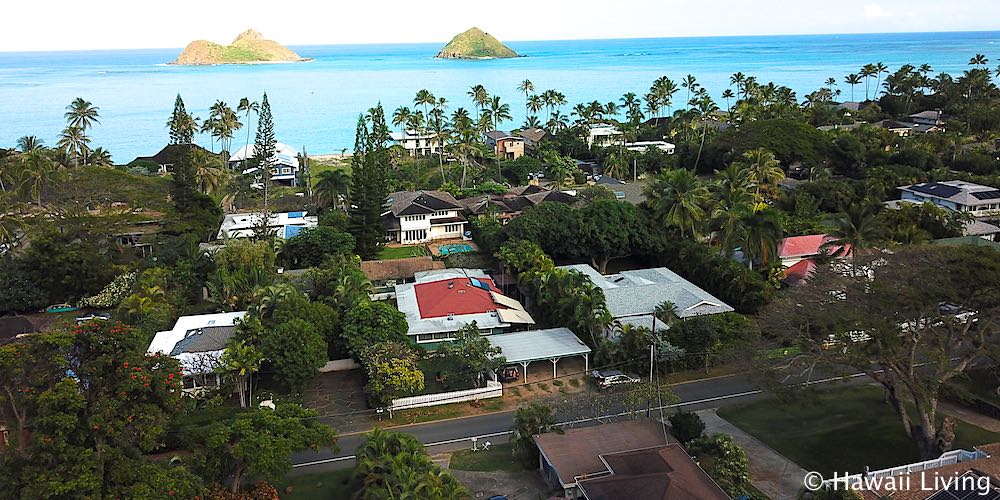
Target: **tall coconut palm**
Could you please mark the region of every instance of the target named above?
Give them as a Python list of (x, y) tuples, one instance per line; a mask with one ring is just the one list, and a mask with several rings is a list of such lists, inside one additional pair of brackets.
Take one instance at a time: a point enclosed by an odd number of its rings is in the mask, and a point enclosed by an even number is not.
[(741, 166), (747, 169), (749, 173), (750, 179), (754, 187), (755, 196), (758, 201), (764, 201), (766, 198), (765, 194), (769, 187), (774, 185), (785, 177), (784, 171), (780, 168), (780, 163), (771, 152), (763, 148), (757, 148), (744, 153), (742, 157)]
[(718, 111), (718, 107), (707, 92), (699, 92), (699, 96), (695, 100), (695, 109), (702, 122), (702, 131), (700, 144), (694, 167), (695, 171), (697, 171), (705, 142), (709, 120), (712, 115)]
[(663, 171), (657, 175), (647, 188), (647, 195), (655, 216), (666, 225), (675, 227), (679, 229), (683, 238), (688, 233), (697, 237), (700, 232), (700, 228), (705, 219), (706, 213), (704, 207), (708, 202), (710, 198), (708, 189), (702, 185), (693, 172), (685, 169)]
[(856, 272), (853, 258), (857, 251), (869, 248), (884, 238), (884, 225), (867, 203), (851, 206), (844, 212), (835, 217), (831, 221), (831, 228), (828, 232), (834, 239), (824, 244), (825, 248), (834, 250), (833, 255), (852, 257), (852, 269)]
[(28, 136), (24, 136), (18, 139), (17, 146), (21, 153), (28, 153), (42, 148), (44, 141), (33, 135)]
[(490, 115), (493, 121), (493, 128), (499, 130), (502, 123), (512, 119), (509, 105), (501, 102), (501, 98), (498, 96), (493, 96), (488, 103)]
[(326, 207), (330, 206), (337, 208), (339, 204), (339, 200), (341, 196), (346, 197), (348, 195), (351, 184), (351, 177), (345, 170), (327, 170), (320, 173), (315, 188), (315, 193), (318, 200), (318, 204), (322, 207)]
[(489, 100), (489, 93), (483, 85), (477, 84), (478, 85), (473, 85), (467, 93), (476, 107), (477, 114), (476, 115), (478, 121), (482, 110), (486, 105)]
[(435, 105), (431, 110), (429, 117), (429, 126), (434, 131), (434, 135), (432, 144), (436, 144), (438, 153), (439, 167), (442, 178), (442, 183), (445, 182), (445, 177), (443, 165), (444, 147), (449, 136), (447, 119), (445, 115), (445, 111), (447, 104), (445, 98), (439, 98)]
[(42, 204), (42, 198), (44, 187), (53, 180), (57, 174), (58, 165), (42, 150), (36, 150), (31, 152), (23, 154), (20, 158), (22, 167), (21, 174), (21, 190), (29, 194), (35, 201), (40, 208)]
[(851, 73), (846, 76), (844, 81), (850, 86), (851, 94), (851, 101), (854, 102), (854, 90), (855, 86), (861, 83), (861, 76), (855, 73)]
[(416, 94), (413, 103), (416, 107), (422, 105), (424, 116), (428, 116), (428, 106), (432, 106), (436, 105), (437, 101), (436, 97), (428, 89), (421, 89)]
[(630, 151), (618, 148), (611, 148), (604, 162), (604, 174), (616, 179), (623, 179), (627, 175), (627, 171), (631, 161), (630, 155)]
[(776, 260), (778, 244), (783, 236), (783, 231), (780, 214), (777, 210), (762, 203), (758, 203), (753, 209), (746, 213), (743, 222), (745, 230), (745, 238), (744, 251), (751, 268), (756, 261), (763, 269), (768, 267)]
[(971, 59), (968, 64), (971, 66), (981, 67), (980, 66), (984, 67), (988, 65), (989, 59), (985, 55), (976, 53)]
[(411, 119), (413, 114), (410, 108), (406, 106), (400, 106), (393, 112), (392, 123), (393, 125), (401, 128), (401, 132), (405, 132), (405, 128)]
[(90, 139), (81, 127), (69, 126), (61, 132), (57, 145), (64, 153), (68, 162), (72, 165), (79, 165), (85, 162), (89, 149)]
[[(82, 98), (78, 97), (66, 107), (66, 112), (64, 115), (67, 121), (67, 129), (71, 128), (78, 129), (79, 135), (85, 138), (87, 137), (87, 130), (95, 124), (99, 124), (99, 108)], [(83, 163), (86, 164), (87, 160), (88, 148), (78, 149), (82, 156)], [(84, 142), (89, 143), (89, 139)]]
[(859, 73), (865, 80), (866, 90), (865, 88), (866, 96), (866, 101), (869, 100), (870, 86), (870, 78), (876, 74), (877, 70), (875, 64), (866, 64), (861, 68)]
[(716, 172), (711, 189), (713, 197), (714, 204), (711, 216), (712, 221), (719, 234), (719, 242), (724, 256), (731, 257), (737, 243), (744, 240), (745, 230), (745, 215), (753, 209), (754, 201), (749, 171), (738, 163), (734, 162), (725, 169)]
[(730, 99), (736, 97), (732, 90), (727, 88), (720, 96), (726, 100), (727, 110), (727, 114), (731, 114), (731, 110)]
[[(251, 130), (253, 129), (252, 124), (252, 114), (257, 114), (260, 110), (260, 106), (258, 102), (252, 101), (247, 97), (241, 98), (237, 108), (237, 113), (246, 113), (246, 122), (247, 134), (245, 144), (245, 149), (248, 149)], [(251, 155), (247, 154), (248, 158)]]
[(878, 97), (878, 90), (881, 86), (881, 82), (882, 74), (888, 74), (888, 68), (883, 62), (879, 62), (874, 65), (875, 73), (877, 80), (876, 86), (875, 97)]
[(545, 101), (541, 96), (537, 95), (533, 95), (528, 98), (527, 103), (527, 109), (530, 113), (533, 116), (537, 115), (538, 112), (545, 107)]
[(689, 74), (682, 80), (681, 86), (687, 90), (687, 98), (686, 102), (688, 106), (691, 106), (691, 96), (696, 92), (700, 85), (698, 83), (696, 79), (693, 75)]
[(195, 182), (201, 191), (206, 194), (214, 192), (218, 187), (224, 184), (225, 176), (226, 171), (222, 168), (222, 164), (218, 156), (206, 152), (200, 148), (193, 148), (191, 151), (191, 161), (193, 168)]
[(738, 72), (733, 74), (730, 78), (730, 84), (736, 87), (736, 98), (740, 100), (740, 94), (744, 88), (744, 84), (746, 77), (742, 72)]
[(227, 157), (223, 159), (228, 161), (228, 155), (230, 152), (230, 145), (235, 131), (242, 127), (242, 123), (239, 120), (237, 113), (222, 100), (217, 100), (210, 109), (209, 119), (205, 123), (212, 123), (208, 131), (214, 139), (219, 141), (221, 150)]
[(535, 87), (533, 83), (530, 79), (526, 79), (518, 84), (517, 89), (520, 92), (524, 93), (525, 97), (525, 112), (526, 116), (528, 115), (530, 94), (535, 91)]

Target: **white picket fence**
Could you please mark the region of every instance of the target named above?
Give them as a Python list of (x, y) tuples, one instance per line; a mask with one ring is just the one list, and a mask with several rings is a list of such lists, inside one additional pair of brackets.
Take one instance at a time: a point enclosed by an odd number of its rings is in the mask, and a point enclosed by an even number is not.
[(485, 387), (481, 388), (443, 393), (421, 395), (396, 399), (392, 401), (391, 410), (399, 410), (412, 408), (433, 406), (447, 404), (485, 399), (495, 398), (503, 396), (502, 384), (493, 380), (488, 380)]

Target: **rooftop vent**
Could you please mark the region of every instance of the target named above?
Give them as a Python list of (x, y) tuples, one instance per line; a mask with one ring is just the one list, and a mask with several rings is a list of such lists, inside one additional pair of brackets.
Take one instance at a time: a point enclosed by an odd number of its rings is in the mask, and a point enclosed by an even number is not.
[(464, 294), (465, 292), (465, 290), (458, 290), (458, 294)]
[(452, 321), (450, 320), (454, 320), (454, 313), (449, 313), (447, 316), (447, 320)]
[(448, 284), (448, 289), (453, 289), (455, 284), (453, 281), (449, 281)]

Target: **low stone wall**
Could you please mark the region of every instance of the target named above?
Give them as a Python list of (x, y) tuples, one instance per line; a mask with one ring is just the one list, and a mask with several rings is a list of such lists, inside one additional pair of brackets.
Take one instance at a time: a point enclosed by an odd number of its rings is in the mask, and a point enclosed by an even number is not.
[(488, 380), (486, 386), (482, 388), (473, 389), (443, 393), (422, 395), (395, 399), (392, 403), (392, 410), (399, 410), (412, 408), (434, 406), (469, 401), (502, 397), (503, 393), (502, 384), (493, 380)]
[(361, 368), (361, 365), (357, 363), (354, 359), (349, 358), (345, 359), (328, 361), (324, 366), (318, 370), (323, 373), (352, 370)]

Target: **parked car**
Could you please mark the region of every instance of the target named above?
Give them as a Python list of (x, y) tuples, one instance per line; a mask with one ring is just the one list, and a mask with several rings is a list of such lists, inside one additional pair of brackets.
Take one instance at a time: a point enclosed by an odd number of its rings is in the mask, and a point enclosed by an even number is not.
[(95, 314), (93, 319), (95, 319), (103, 321), (108, 321), (112, 318), (110, 313), (98, 313), (100, 314)]
[(60, 304), (55, 304), (47, 307), (45, 310), (46, 313), (57, 313), (75, 311), (80, 309), (69, 304), (62, 303)]
[(511, 382), (516, 381), (520, 379), (520, 372), (518, 367), (512, 366), (505, 366), (499, 370), (498, 375), (500, 382)]
[(635, 383), (641, 382), (639, 378), (625, 373), (618, 370), (610, 370), (602, 371), (594, 370), (591, 374), (601, 388), (608, 388), (617, 385)]
[(91, 313), (86, 313), (76, 316), (75, 321), (79, 323), (89, 321), (95, 319), (95, 315)]

